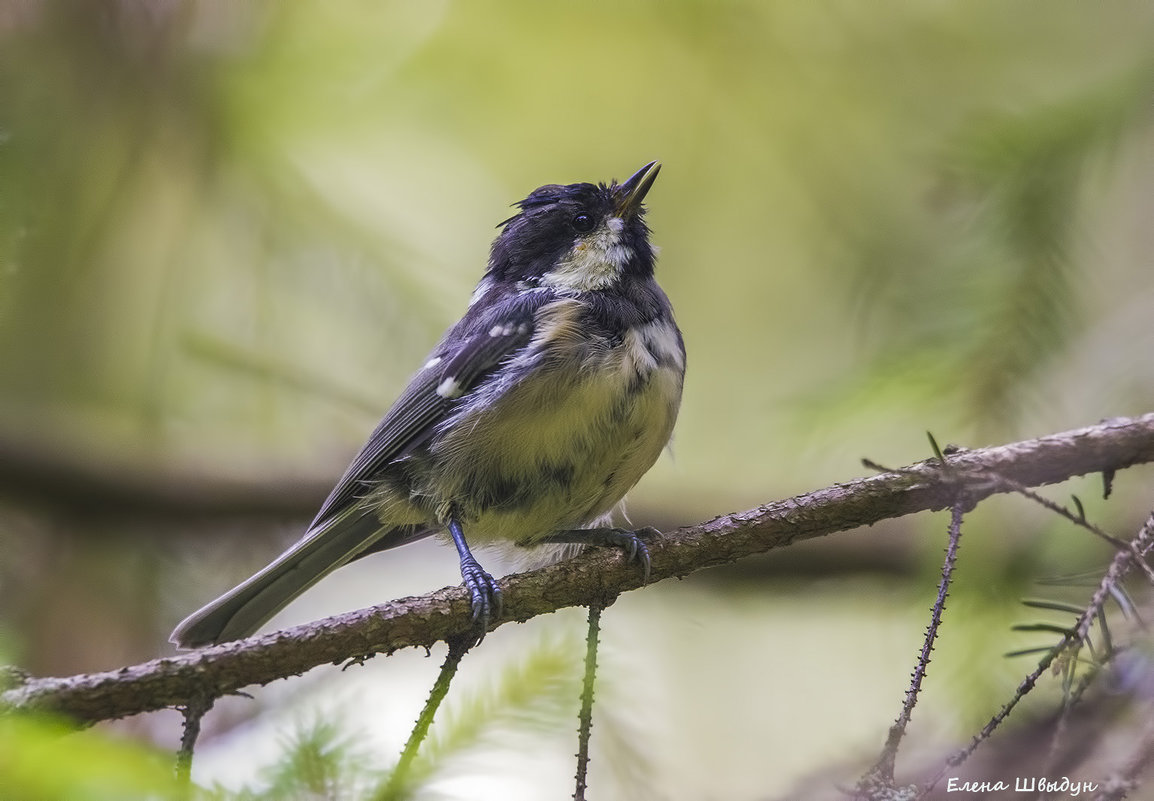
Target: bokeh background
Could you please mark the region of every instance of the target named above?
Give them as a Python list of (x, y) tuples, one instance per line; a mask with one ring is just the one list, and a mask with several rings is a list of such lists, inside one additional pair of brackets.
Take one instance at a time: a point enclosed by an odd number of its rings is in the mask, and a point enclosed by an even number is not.
[[(1149, 411), (1154, 393), (1154, 5), (1136, 2), (703, 2), (232, 2), (9, 0), (0, 3), (0, 654), (39, 675), (101, 670), (171, 652), (166, 634), (187, 613), (259, 567), (294, 538), (431, 344), (464, 307), (508, 206), (542, 183), (620, 180), (655, 157), (665, 165), (649, 200), (661, 281), (674, 303), (689, 349), (689, 377), (673, 450), (629, 497), (632, 522), (670, 528), (863, 475), (862, 456), (896, 467), (930, 455), (924, 432), (973, 448)], [(897, 713), (933, 595), (947, 520), (924, 514), (631, 594), (607, 612), (593, 782), (608, 798), (777, 798), (815, 774), (852, 783)], [(972, 515), (943, 638), (914, 726), (928, 754), (965, 740), (1007, 697), (1029, 665), (1001, 654), (1044, 641), (1011, 632), (1042, 579), (1098, 568), (1109, 554), (1100, 544), (1017, 501), (993, 501)], [(405, 653), (345, 672), (321, 671), (221, 705), (211, 714), (194, 776), (203, 786), (262, 788), (291, 733), (332, 726), (384, 766), (394, 758), (440, 661)], [(584, 617), (573, 610), (495, 633), (469, 661), (454, 692), (481, 694), (499, 705), (511, 676), (536, 677), (554, 701), (514, 713), (435, 784), (451, 797), (561, 797), (572, 780), (570, 719)], [(350, 566), (282, 613), (278, 626), (458, 582), (453, 552), (428, 542)], [(1092, 481), (1071, 483), (1093, 518), (1124, 535), (1149, 513), (1151, 470), (1121, 474), (1108, 503)], [(179, 715), (159, 713), (106, 728), (172, 748), (179, 741)]]

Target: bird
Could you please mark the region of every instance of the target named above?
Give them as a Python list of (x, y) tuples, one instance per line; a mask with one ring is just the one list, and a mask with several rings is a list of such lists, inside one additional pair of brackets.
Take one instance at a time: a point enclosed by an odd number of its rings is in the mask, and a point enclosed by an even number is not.
[(651, 244), (644, 202), (662, 166), (653, 160), (623, 182), (542, 185), (516, 204), (518, 212), (499, 224), (486, 268), (461, 319), (446, 331), (343, 474), (300, 539), (259, 572), (184, 619), (169, 638), (178, 648), (189, 649), (249, 637), (287, 604), (337, 568), (362, 557), (445, 532), (457, 550), (479, 643), (491, 621), (501, 615), (500, 588), (472, 554), (472, 547), (508, 542), (527, 547), (551, 544), (616, 546), (643, 565), (648, 580), (649, 558), (642, 533), (608, 526), (614, 511), (669, 444), (681, 402), (687, 353), (669, 299), (655, 279), (656, 248)]

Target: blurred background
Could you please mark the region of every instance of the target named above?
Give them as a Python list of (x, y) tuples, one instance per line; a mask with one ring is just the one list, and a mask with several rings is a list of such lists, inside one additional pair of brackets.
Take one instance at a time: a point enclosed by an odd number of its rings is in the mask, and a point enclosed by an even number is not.
[[(629, 496), (632, 522), (672, 528), (863, 475), (862, 456), (894, 467), (930, 456), (924, 432), (965, 447), (1002, 443), (1152, 410), (1154, 354), (1154, 5), (1135, 2), (1089, 7), (1079, 2), (621, 2), (230, 2), (11, 0), (0, 2), (0, 655), (39, 675), (102, 670), (171, 653), (166, 634), (183, 616), (264, 564), (293, 540), (441, 331), (462, 312), (508, 206), (540, 184), (623, 179), (652, 158), (665, 164), (648, 202), (662, 283), (674, 303), (690, 354), (686, 393), (673, 449)], [(897, 714), (935, 591), (947, 518), (922, 514), (632, 593), (607, 612), (592, 782), (607, 798), (775, 798), (815, 773), (851, 784)], [(913, 728), (928, 754), (962, 742), (1004, 702), (1030, 664), (1002, 653), (1051, 641), (1011, 632), (1042, 580), (1100, 568), (1110, 551), (1024, 502), (998, 499), (971, 514), (943, 637)], [(210, 714), (194, 777), (204, 786), (264, 788), (285, 745), (328, 725), (366, 745), (378, 766), (394, 759), (441, 660), (407, 652), (343, 673), (323, 670), (222, 703)], [(500, 697), (511, 676), (537, 676), (559, 701), (512, 717), (436, 785), (451, 797), (561, 797), (570, 783), (583, 613), (572, 611), (497, 631), (467, 662), (454, 693)], [(320, 585), (273, 621), (282, 626), (459, 582), (454, 553), (433, 541), (362, 561)], [(1051, 495), (1079, 494), (1091, 518), (1128, 537), (1150, 511), (1152, 469), (1120, 473), (1111, 500), (1101, 501), (1100, 480), (1072, 482)], [(176, 747), (180, 716), (165, 712), (115, 724), (115, 734)], [(1083, 603), (1089, 590), (1065, 585), (1043, 591)]]

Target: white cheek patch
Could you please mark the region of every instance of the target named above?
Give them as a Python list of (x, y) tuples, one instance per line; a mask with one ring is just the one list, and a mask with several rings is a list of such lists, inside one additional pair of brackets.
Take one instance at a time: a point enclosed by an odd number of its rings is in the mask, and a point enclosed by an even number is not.
[(561, 292), (575, 292), (590, 291), (607, 288), (615, 282), (634, 255), (633, 250), (622, 242), (622, 234), (626, 225), (620, 217), (610, 217), (595, 231), (574, 241), (573, 247), (554, 269), (542, 276), (541, 283)]

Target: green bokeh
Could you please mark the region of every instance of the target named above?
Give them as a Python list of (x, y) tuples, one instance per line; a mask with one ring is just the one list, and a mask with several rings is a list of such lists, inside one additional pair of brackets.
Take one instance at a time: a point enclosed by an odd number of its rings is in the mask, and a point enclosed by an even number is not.
[[(649, 199), (661, 280), (674, 302), (689, 350), (687, 389), (671, 459), (663, 459), (631, 496), (634, 522), (686, 523), (861, 475), (863, 455), (896, 466), (929, 456), (924, 434), (975, 447), (1148, 411), (1154, 396), (1153, 149), (1150, 147), (1154, 5), (1123, 2), (1094, 8), (1075, 2), (423, 2), (162, 3), (150, 14), (130, 2), (20, 3), (0, 18), (0, 438), (115, 472), (226, 476), (274, 486), (292, 478), (322, 484), (336, 476), (441, 331), (463, 308), (508, 206), (542, 183), (622, 178), (657, 157), (665, 166)], [(999, 640), (1037, 576), (1096, 566), (1102, 549), (1042, 516), (982, 514), (966, 536), (951, 673), (964, 678), (942, 693), (966, 725), (1015, 684), (1016, 672), (980, 664), (1014, 645)], [(31, 622), (66, 529), (85, 549), (114, 545), (122, 527), (47, 510), (48, 524), (27, 523), (21, 496), (0, 516), (11, 614)], [(155, 570), (115, 551), (109, 562), (133, 566), (118, 578), (97, 578), (138, 599), (144, 587), (164, 597), (157, 604), (138, 600), (121, 616), (156, 615), (136, 651), (90, 650), (88, 659), (141, 658), (196, 594), (215, 565), (174, 564), (162, 530), (151, 530), (178, 592), (156, 588)], [(928, 607), (944, 522), (927, 518), (898, 526), (915, 582), (898, 590)], [(1120, 475), (1115, 499), (1095, 501), (1096, 488), (1079, 487), (1091, 516), (1124, 531), (1144, 514), (1145, 486)], [(22, 623), (31, 661), (47, 623)], [(827, 641), (852, 627), (844, 605)], [(71, 669), (111, 666), (86, 662), (82, 645)], [(886, 614), (886, 605), (861, 604), (860, 615)]]

